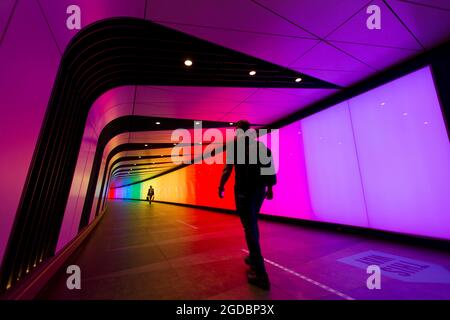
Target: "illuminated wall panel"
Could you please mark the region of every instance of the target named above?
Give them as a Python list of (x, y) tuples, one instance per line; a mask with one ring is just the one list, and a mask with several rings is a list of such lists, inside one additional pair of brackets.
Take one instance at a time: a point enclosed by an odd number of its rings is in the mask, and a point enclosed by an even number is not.
[[(274, 189), (274, 200), (265, 202), (261, 212), (268, 214), (342, 224), (437, 238), (450, 239), (450, 198), (448, 194), (448, 182), (450, 178), (450, 145), (430, 69), (424, 68), (384, 85), (282, 128), (280, 132), (280, 147), (271, 149), (279, 159), (278, 183)], [(203, 164), (188, 167), (138, 185), (111, 190), (110, 198), (144, 198), (150, 183), (155, 187), (157, 200), (233, 209), (232, 181), (226, 186), (226, 201), (219, 199), (216, 194), (223, 165), (210, 166)]]
[(265, 201), (262, 208), (262, 212), (270, 213), (274, 215), (292, 217), (306, 219), (315, 219), (311, 206), (309, 187), (307, 181), (307, 177), (303, 141), (302, 136), (302, 128), (300, 123), (296, 122), (281, 129), (279, 133), (279, 148), (271, 146), (273, 156), (278, 162), (277, 184), (274, 190), (274, 199), (270, 201)]
[(445, 125), (430, 70), (425, 68), (354, 98), (349, 101), (359, 159), (369, 218), (369, 224), (372, 228), (450, 239), (450, 200), (449, 193), (450, 171), (450, 147)]
[[(353, 136), (352, 126), (347, 101), (335, 106), (300, 121), (302, 130), (299, 139), (303, 139), (307, 176), (307, 184), (309, 188), (312, 209), (315, 220), (332, 222), (367, 227), (367, 216), (365, 208), (364, 199)], [(279, 192), (284, 192), (286, 186), (281, 184)]]

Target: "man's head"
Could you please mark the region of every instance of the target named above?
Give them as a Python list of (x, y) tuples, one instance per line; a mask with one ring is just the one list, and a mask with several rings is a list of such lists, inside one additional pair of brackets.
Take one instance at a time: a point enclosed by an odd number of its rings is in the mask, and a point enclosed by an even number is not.
[(251, 125), (250, 125), (249, 121), (245, 120), (240, 120), (235, 124), (236, 130), (236, 136), (238, 140), (242, 139), (246, 137), (250, 139), (250, 141), (252, 141), (256, 139), (256, 132), (255, 130), (250, 128)]
[(236, 126), (235, 124), (236, 129), (240, 129), (244, 131), (244, 132), (248, 130), (249, 128), (250, 130), (250, 125), (249, 121), (245, 120), (239, 120), (236, 124)]

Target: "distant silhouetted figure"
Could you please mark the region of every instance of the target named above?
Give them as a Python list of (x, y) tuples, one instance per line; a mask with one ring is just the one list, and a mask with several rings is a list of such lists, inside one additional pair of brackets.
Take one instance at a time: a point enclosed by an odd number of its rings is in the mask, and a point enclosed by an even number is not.
[[(236, 123), (236, 137), (234, 141), (234, 164), (230, 164), (228, 156), (230, 152), (227, 152), (227, 163), (223, 171), (219, 187), (219, 197), (223, 199), (224, 187), (231, 174), (234, 166), (235, 170), (235, 183), (234, 190), (235, 196), (236, 210), (240, 217), (242, 223), (249, 252), (249, 256), (245, 257), (245, 262), (250, 268), (247, 273), (248, 282), (266, 290), (270, 289), (270, 282), (265, 267), (259, 241), (258, 214), (265, 198), (269, 200), (273, 198), (272, 186), (276, 184), (276, 177), (270, 150), (262, 143), (256, 140), (256, 135), (250, 137), (242, 132), (248, 132), (250, 125), (249, 121), (242, 120)], [(263, 165), (260, 160), (258, 150), (262, 150), (265, 154), (269, 161), (269, 165)], [(245, 161), (242, 163), (243, 156), (239, 149), (239, 143), (244, 143), (245, 147)], [(252, 152), (258, 155), (257, 162), (248, 161)], [(265, 174), (261, 174), (261, 168), (266, 168)], [(240, 156), (241, 161), (238, 161)]]
[(151, 185), (148, 190), (147, 197), (147, 199), (149, 203), (150, 205), (151, 203), (154, 199), (154, 189)]

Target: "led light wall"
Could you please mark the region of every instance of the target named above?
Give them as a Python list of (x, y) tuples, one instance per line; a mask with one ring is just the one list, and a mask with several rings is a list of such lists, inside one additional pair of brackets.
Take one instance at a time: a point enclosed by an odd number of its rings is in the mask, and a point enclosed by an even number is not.
[[(271, 150), (279, 157), (278, 182), (274, 190), (274, 200), (264, 202), (262, 212), (267, 214), (356, 226), (436, 238), (450, 239), (450, 198), (448, 194), (448, 184), (450, 180), (450, 144), (430, 69), (424, 68), (282, 128), (280, 132), (280, 146)], [(109, 197), (143, 199), (150, 184), (155, 187), (157, 200), (233, 209), (232, 188), (233, 182), (229, 182), (226, 189), (227, 198), (222, 200), (217, 197), (217, 189), (223, 165), (203, 165), (193, 165), (138, 185), (111, 190)]]
[(183, 169), (178, 170), (166, 175), (139, 184), (135, 184), (125, 188), (111, 189), (109, 195), (110, 198), (134, 199), (145, 199), (150, 185), (155, 189), (155, 200), (180, 203), (229, 209), (234, 209), (234, 198), (233, 189), (234, 173), (230, 178), (230, 182), (226, 188), (225, 196), (222, 200), (218, 196), (218, 186), (223, 168), (223, 165), (215, 164), (210, 165), (203, 163), (188, 166)]
[(352, 99), (348, 103), (352, 121), (358, 158), (368, 217), (368, 226), (372, 228), (450, 239), (450, 199), (449, 195), (450, 169), (450, 144), (430, 69), (426, 68)]

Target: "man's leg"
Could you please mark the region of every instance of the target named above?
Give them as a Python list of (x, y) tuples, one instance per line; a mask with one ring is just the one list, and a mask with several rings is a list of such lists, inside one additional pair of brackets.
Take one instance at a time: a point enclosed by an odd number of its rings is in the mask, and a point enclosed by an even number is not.
[(250, 264), (256, 273), (264, 276), (266, 272), (259, 242), (258, 214), (264, 198), (264, 192), (259, 190), (248, 195), (242, 195), (238, 193), (236, 195), (236, 207), (242, 223), (244, 230), (250, 258)]
[(262, 274), (266, 274), (264, 259), (262, 255), (261, 250), (259, 238), (260, 238), (258, 222), (258, 215), (262, 205), (264, 198), (264, 190), (257, 190), (250, 199), (251, 201), (249, 221), (249, 229), (252, 241), (252, 252), (249, 250), (252, 254), (250, 255), (250, 259), (251, 263), (254, 268), (255, 272)]

